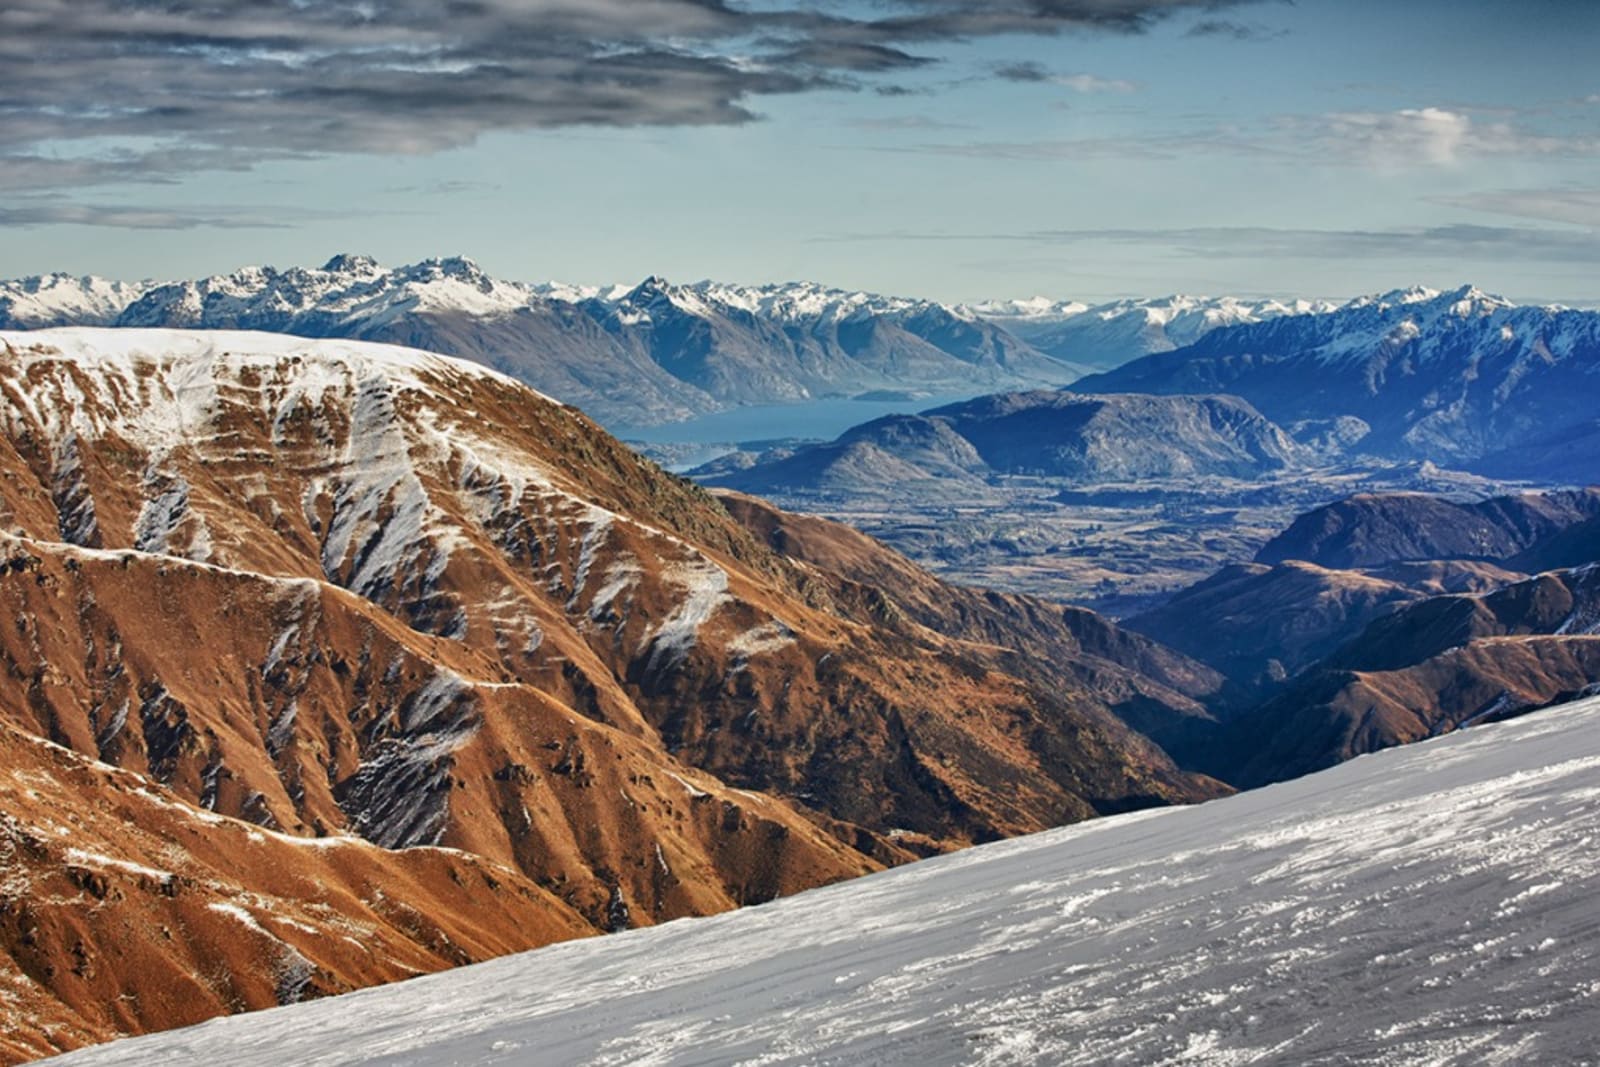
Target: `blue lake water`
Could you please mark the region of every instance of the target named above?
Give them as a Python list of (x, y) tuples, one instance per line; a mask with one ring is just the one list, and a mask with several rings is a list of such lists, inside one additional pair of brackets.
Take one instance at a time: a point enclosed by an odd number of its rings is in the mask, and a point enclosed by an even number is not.
[(984, 394), (979, 390), (959, 393), (928, 396), (917, 399), (875, 400), (831, 399), (795, 404), (751, 406), (715, 413), (683, 422), (643, 427), (609, 424), (605, 428), (619, 439), (664, 444), (721, 444), (795, 437), (832, 439), (851, 427), (887, 414), (914, 413)]

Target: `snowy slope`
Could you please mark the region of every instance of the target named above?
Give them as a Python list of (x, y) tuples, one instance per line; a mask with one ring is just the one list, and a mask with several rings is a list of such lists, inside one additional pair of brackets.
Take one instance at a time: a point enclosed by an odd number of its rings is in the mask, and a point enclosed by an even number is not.
[(983, 847), (740, 912), (565, 945), (395, 986), (102, 1047), (60, 1060), (69, 1064), (636, 1063), (1468, 1064), (1595, 1063), (1594, 1023), (1600, 1007), (1600, 925), (1593, 922), (1600, 874), (1600, 699), (1355, 760), (1323, 773), (1193, 808), (1124, 816)]

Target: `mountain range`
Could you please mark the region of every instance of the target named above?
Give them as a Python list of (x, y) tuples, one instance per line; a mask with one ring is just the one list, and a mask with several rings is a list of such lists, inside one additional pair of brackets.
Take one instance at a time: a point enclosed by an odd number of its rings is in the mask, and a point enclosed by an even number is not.
[[(0, 983), (6, 1060), (359, 988), (565, 939), (727, 910), (978, 844), (1098, 816), (1211, 799), (1379, 750), (1584, 695), (1600, 675), (1600, 491), (1563, 491), (1466, 502), (1414, 494), (1360, 493), (1308, 511), (1206, 579), (1123, 625), (1037, 597), (951, 586), (858, 531), (741, 492), (965, 495), (964, 507), (1009, 484), (1037, 511), (1076, 507), (1073, 488), (1284, 484), (1368, 454), (1415, 462), (1466, 418), (1498, 427), (1443, 459), (1505, 463), (1552, 440), (1581, 468), (1582, 400), (1595, 374), (1595, 313), (1515, 307), (1473, 291), (1403, 293), (1209, 330), (1195, 342), (1086, 380), (1098, 391), (1027, 388), (862, 424), (833, 442), (733, 457), (699, 473), (716, 491), (666, 473), (524, 379), (559, 365), (567, 387), (686, 403), (691, 382), (710, 406), (761, 403), (786, 388), (1015, 374), (1061, 364), (971, 311), (795, 286), (527, 287), (494, 281), (461, 259), (392, 270), (342, 256), (320, 271), (249, 271), (206, 282), (133, 286), (56, 277), (12, 285), (3, 313), (38, 327), (52, 315), (119, 324), (0, 332), (0, 602), (14, 623), (0, 630), (0, 868)], [(370, 340), (367, 335), (480, 345), (476, 360)], [(1174, 388), (1121, 391), (1121, 374)]]
[(1342, 306), (1337, 301), (1216, 298), (1177, 294), (1160, 298), (1126, 299), (1093, 305), (1076, 302), (1055, 302), (1044, 299), (984, 302), (967, 306), (975, 314), (1001, 325), (1048, 355), (1105, 370), (1147, 355), (1183, 347), (1216, 329), (1298, 315), (1326, 313)]
[(1543, 479), (1549, 482), (1586, 479), (1600, 453), (1592, 400), (1600, 386), (1600, 313), (1552, 307), (1519, 306), (1468, 286), (1447, 293), (1415, 288), (1358, 300), (1326, 314), (1299, 315), (1215, 330), (1183, 348), (1144, 357), (1072, 384), (1083, 391), (1159, 394), (1228, 393), (1242, 397), (1274, 421), (1291, 428), (1306, 421), (1359, 420), (1367, 430), (1353, 446), (1371, 454), (1475, 469), (1480, 466), (1497, 476)]
[(899, 388), (941, 393), (1068, 382), (1085, 370), (1044, 355), (1009, 333), (961, 308), (807, 285), (742, 287), (705, 283), (684, 287), (653, 276), (636, 286), (598, 289), (556, 284), (531, 285), (494, 279), (465, 258), (434, 259), (391, 270), (363, 256), (339, 255), (318, 269), (257, 267), (193, 281), (125, 283), (53, 274), (0, 284), (0, 328), (23, 329), (72, 325), (259, 330), (396, 343), (468, 358), (508, 374), (611, 425), (640, 426), (747, 404), (786, 403)]
[(654, 276), (635, 286), (531, 284), (495, 279), (465, 257), (433, 259), (388, 270), (366, 256), (341, 254), (317, 269), (253, 267), (207, 278), (169, 282), (129, 282), (56, 274), (0, 282), (0, 329), (30, 329), (72, 325), (247, 329), (394, 342), (468, 358), (493, 366), (613, 426), (636, 427), (748, 404), (784, 403), (907, 389), (932, 394), (1069, 382), (1081, 374), (1186, 344), (1219, 327), (1329, 310), (1332, 303), (1176, 296), (1093, 305), (1043, 300), (951, 304), (834, 289), (812, 283), (743, 286), (707, 281), (679, 286)]
[(1057, 397), (1037, 391), (992, 396), (911, 416), (892, 416), (852, 428), (830, 443), (730, 455), (695, 472), (710, 483), (763, 492), (873, 493), (878, 486), (915, 482), (936, 493), (970, 488), (987, 473), (1032, 471), (1080, 484), (1191, 476), (1256, 477), (1275, 471), (1362, 459), (1427, 463), (1552, 484), (1588, 481), (1600, 464), (1600, 435), (1590, 399), (1600, 387), (1600, 312), (1517, 306), (1467, 287), (1451, 293), (1411, 290), (1358, 300), (1337, 309), (1210, 329), (1197, 341), (1080, 378)]
[(1457, 502), (1419, 494), (1361, 494), (1306, 513), (1259, 551), (1254, 562), (1232, 564), (1124, 624), (1218, 669), (1241, 689), (1234, 710), (1221, 716), (1220, 725), (1189, 719), (1184, 735), (1159, 734), (1168, 749), (1187, 766), (1211, 772), (1238, 786), (1252, 786), (1316, 770), (1363, 753), (1446, 732), (1469, 722), (1519, 714), (1585, 693), (1600, 679), (1600, 557), (1593, 533), (1600, 521), (1600, 488)]

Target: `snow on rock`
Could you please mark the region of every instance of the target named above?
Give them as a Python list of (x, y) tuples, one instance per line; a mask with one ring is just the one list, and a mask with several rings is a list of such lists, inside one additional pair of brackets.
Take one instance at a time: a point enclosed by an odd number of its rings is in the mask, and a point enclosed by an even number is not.
[(782, 621), (775, 619), (767, 623), (739, 633), (727, 642), (727, 650), (744, 659), (756, 655), (774, 651), (796, 643), (793, 629)]
[(1358, 759), (1329, 771), (1192, 808), (1137, 813), (981, 847), (741, 911), (563, 945), (379, 989), (99, 1047), (61, 1059), (62, 1064), (417, 1064), (839, 1064), (1368, 1063), (1372, 1064), (1593, 1063), (1600, 928), (1592, 921), (1600, 877), (1600, 698)]
[(732, 599), (728, 596), (729, 578), (727, 572), (709, 559), (697, 556), (691, 560), (669, 564), (662, 571), (662, 580), (681, 588), (683, 596), (674, 611), (649, 633), (644, 641), (650, 652), (646, 669), (653, 671), (669, 668), (682, 662), (694, 648), (700, 628), (723, 605)]

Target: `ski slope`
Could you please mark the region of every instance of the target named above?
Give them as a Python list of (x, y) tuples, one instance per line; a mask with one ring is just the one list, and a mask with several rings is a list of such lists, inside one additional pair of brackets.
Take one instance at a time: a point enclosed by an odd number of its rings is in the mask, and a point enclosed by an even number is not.
[(104, 1046), (62, 1058), (60, 1064), (705, 1064), (1513, 1064), (1600, 1063), (1600, 698), (1366, 757), (1323, 773), (1193, 808), (1132, 814), (987, 846), (730, 914), (577, 942), (392, 986)]

